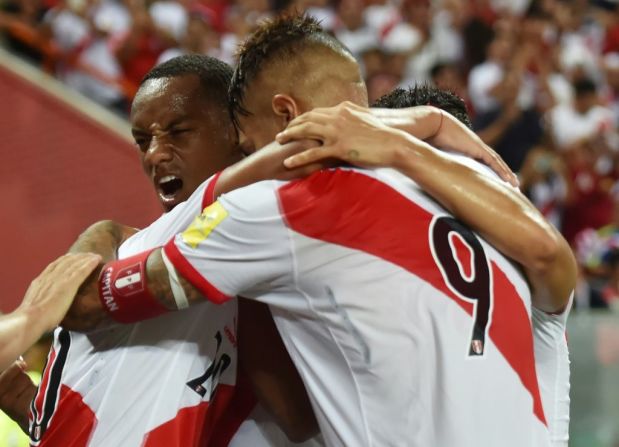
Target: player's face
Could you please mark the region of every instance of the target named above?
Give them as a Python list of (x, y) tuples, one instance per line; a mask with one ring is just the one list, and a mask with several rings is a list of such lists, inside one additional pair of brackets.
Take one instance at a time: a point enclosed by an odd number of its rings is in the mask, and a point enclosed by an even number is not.
[(186, 200), (200, 184), (214, 173), (239, 160), (235, 133), (227, 116), (226, 111), (217, 106), (210, 106), (201, 93), (200, 79), (192, 74), (184, 76), (149, 80), (140, 89), (133, 103), (131, 114), (132, 133), (140, 152), (141, 161), (145, 172), (152, 182), (162, 205), (167, 212), (181, 202)]

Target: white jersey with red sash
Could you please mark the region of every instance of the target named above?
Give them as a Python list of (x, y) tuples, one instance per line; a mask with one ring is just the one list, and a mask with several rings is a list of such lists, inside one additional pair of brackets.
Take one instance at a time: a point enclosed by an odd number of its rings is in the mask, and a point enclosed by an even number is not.
[(166, 245), (165, 252), (178, 271), (212, 301), (223, 305), (238, 294), (269, 304), (285, 343), (305, 383), (327, 444), (333, 446), (539, 447), (551, 445), (535, 368), (530, 292), (524, 278), (507, 259), (424, 194), (415, 183), (391, 170), (334, 169), (316, 173), (306, 179), (292, 182), (265, 181), (224, 195), (189, 227)]
[[(236, 332), (236, 301), (232, 300), (223, 307), (207, 302), (190, 309), (132, 325), (120, 325), (86, 334), (75, 333), (60, 329), (56, 331), (54, 344), (50, 352), (42, 381), (31, 407), (30, 435), (32, 445), (42, 447), (123, 446), (166, 447), (225, 446), (254, 406), (253, 395), (234, 396), (234, 387), (237, 377)], [(162, 244), (191, 221), (211, 199), (207, 180), (183, 206), (164, 215), (145, 232), (138, 233), (121, 246), (118, 255), (123, 258)], [(237, 414), (231, 414), (227, 407), (236, 399)]]

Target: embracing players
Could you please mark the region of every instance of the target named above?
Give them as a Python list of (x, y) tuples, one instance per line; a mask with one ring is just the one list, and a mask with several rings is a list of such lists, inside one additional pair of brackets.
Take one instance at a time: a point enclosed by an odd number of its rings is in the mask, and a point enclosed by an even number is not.
[[(270, 304), (281, 333), (310, 394), (323, 433), (330, 445), (548, 445), (549, 441), (535, 370), (530, 318), (530, 295), (524, 278), (500, 253), (452, 218), (411, 183), (391, 171), (338, 169), (319, 172), (305, 180), (289, 183), (263, 182), (227, 195), (206, 210), (191, 227), (161, 249), (149, 250), (129, 260), (108, 263), (101, 278), (102, 303), (117, 320), (132, 321), (198, 301), (201, 294), (221, 303), (240, 293)], [(358, 70), (348, 53), (309, 19), (272, 21), (254, 34), (244, 49), (235, 80), (237, 117), (246, 136), (257, 148), (269, 141), (293, 119), (316, 106), (329, 106), (349, 98), (363, 103), (364, 93)], [(551, 256), (534, 267), (534, 275), (565, 269), (568, 289), (574, 262), (566, 253), (560, 239), (553, 245), (554, 233), (534, 216), (522, 212), (521, 221), (550, 235)], [(100, 318), (95, 305), (88, 309), (90, 294), (75, 306), (73, 316)], [(555, 297), (552, 293), (544, 297), (546, 310), (563, 310), (569, 296)], [(419, 140), (408, 140), (422, 155), (435, 154)], [(192, 197), (185, 208), (192, 211), (197, 201)], [(517, 428), (510, 421), (515, 417), (521, 422)]]

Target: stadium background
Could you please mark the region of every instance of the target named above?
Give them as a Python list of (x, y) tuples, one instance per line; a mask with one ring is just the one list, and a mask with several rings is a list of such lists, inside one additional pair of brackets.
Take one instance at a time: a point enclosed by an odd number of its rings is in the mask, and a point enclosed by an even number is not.
[[(581, 267), (581, 279), (567, 333), (572, 353), (572, 402), (571, 447), (619, 447), (619, 182), (619, 7), (617, 1), (601, 0), (89, 0), (0, 0), (0, 114), (2, 199), (0, 281), (3, 286), (0, 311), (10, 311), (18, 304), (31, 278), (69, 246), (79, 232), (94, 221), (109, 218), (139, 227), (153, 220), (161, 211), (139, 166), (126, 121), (128, 106), (142, 75), (156, 63), (186, 52), (203, 52), (233, 63), (235, 46), (261, 18), (288, 8), (313, 14), (352, 50), (361, 62), (372, 100), (396, 87), (424, 81), (454, 90), (467, 101), (475, 129), (520, 173), (523, 190), (572, 243)], [(0, 429), (0, 445), (10, 445)]]

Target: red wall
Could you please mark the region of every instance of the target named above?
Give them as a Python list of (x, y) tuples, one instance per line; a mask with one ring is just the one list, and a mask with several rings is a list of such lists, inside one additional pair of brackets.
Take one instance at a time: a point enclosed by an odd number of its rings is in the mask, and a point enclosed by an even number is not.
[(112, 219), (138, 227), (143, 226), (153, 220), (160, 212), (155, 196), (139, 165), (136, 150), (127, 142), (74, 109), (49, 95), (32, 84), (0, 68), (0, 271), (0, 311), (11, 311), (20, 301), (31, 279), (39, 273), (47, 263), (64, 252), (83, 229), (97, 220)]

